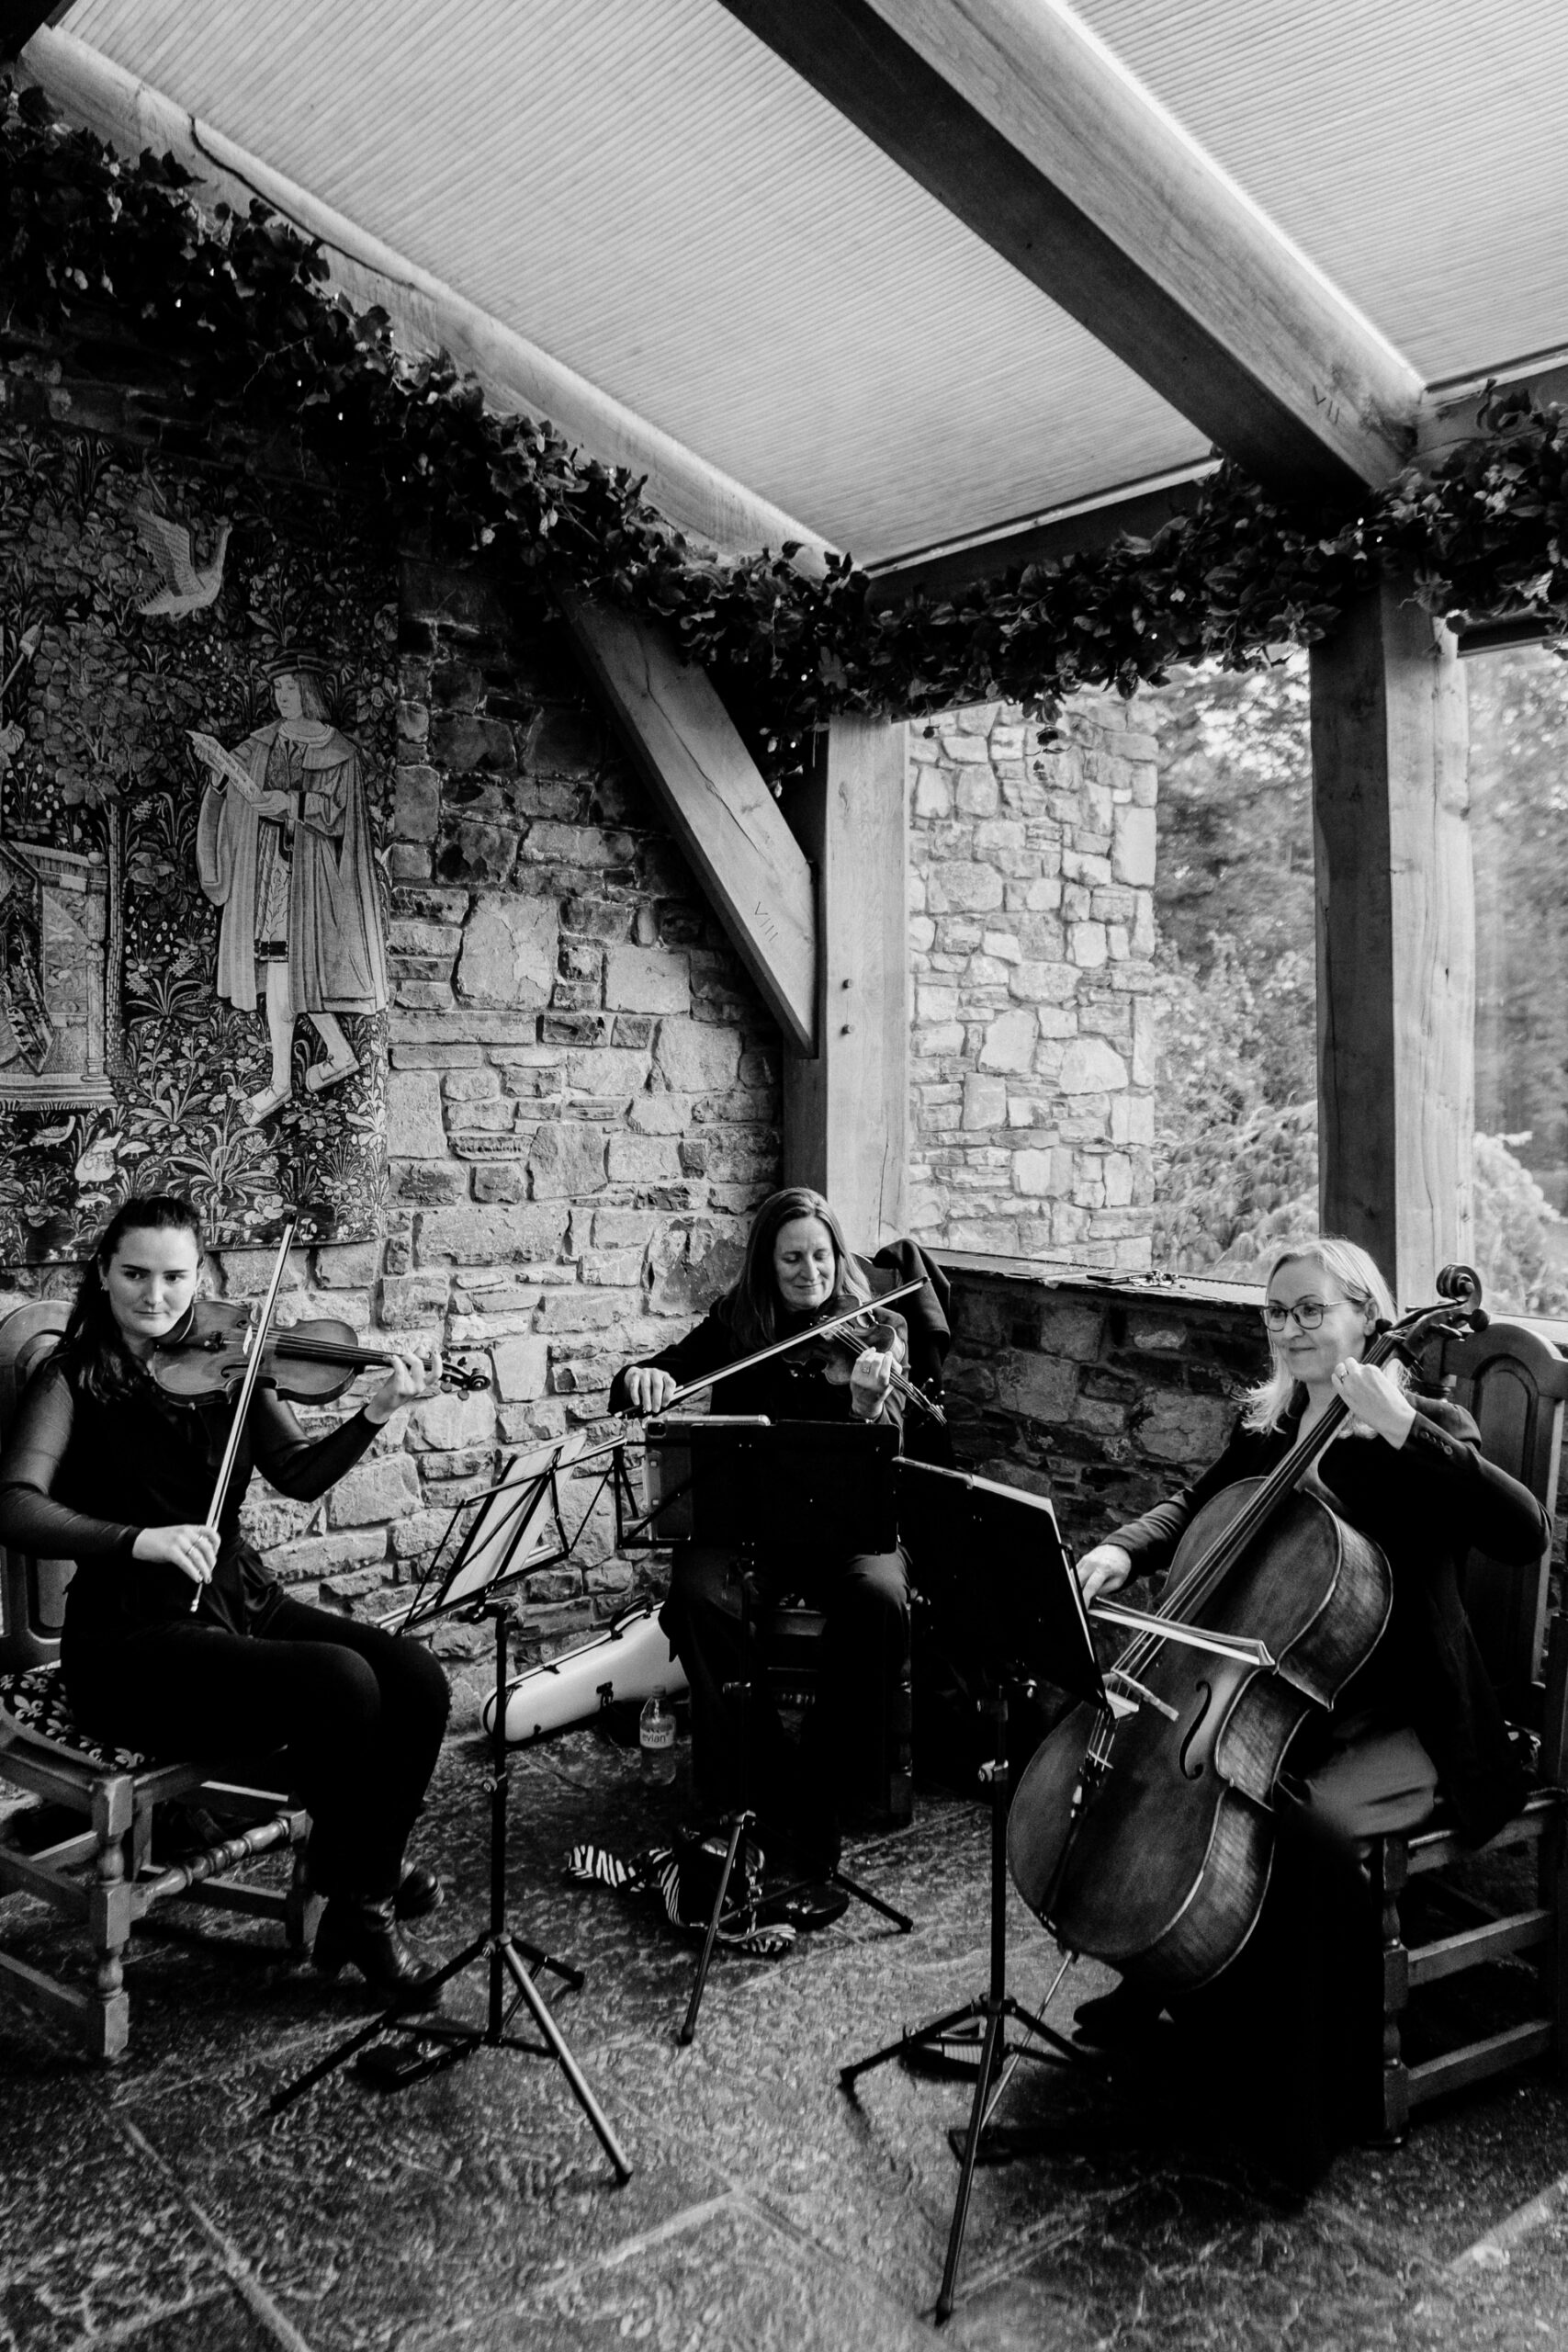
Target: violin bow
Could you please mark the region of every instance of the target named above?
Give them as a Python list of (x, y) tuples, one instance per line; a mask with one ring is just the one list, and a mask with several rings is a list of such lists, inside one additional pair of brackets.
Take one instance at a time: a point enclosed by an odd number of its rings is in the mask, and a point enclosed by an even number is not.
[(666, 1413), (675, 1405), (754, 1366), (807, 1343), (817, 1341), (911, 1295), (924, 1286), (923, 1275), (773, 1343), (676, 1390), (660, 1410)]
[[(622, 1419), (660, 1418), (685, 1400), (706, 1391), (719, 1383), (802, 1344), (820, 1339), (924, 1287), (923, 1275), (775, 1342), (675, 1390), (655, 1415), (621, 1415)], [(558, 1467), (577, 1470), (628, 1442), (623, 1433), (571, 1456), (569, 1463), (558, 1461), (559, 1451), (581, 1437), (581, 1431), (571, 1431), (554, 1442), (549, 1461), (540, 1461), (521, 1478), (505, 1478), (491, 1488), (463, 1498), (463, 1505), (482, 1502), (532, 1479), (543, 1479)]]
[[(228, 1439), (204, 1525), (216, 1533), (231, 1479), (245, 1420), (260, 1373), (265, 1341), (299, 1218), (291, 1214), (285, 1221), (277, 1256), (250, 1349), (244, 1376), (237, 1397)], [(198, 1607), (204, 1586), (197, 1584), (189, 1605), (193, 1614)]]

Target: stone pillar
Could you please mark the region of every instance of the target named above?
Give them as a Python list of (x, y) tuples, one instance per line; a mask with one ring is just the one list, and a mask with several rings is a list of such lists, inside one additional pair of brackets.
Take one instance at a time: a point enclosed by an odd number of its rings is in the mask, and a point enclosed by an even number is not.
[(915, 999), (911, 1062), (911, 1230), (950, 1248), (1135, 1271), (1149, 1265), (1154, 1118), (1154, 915), (1156, 748), (1116, 695), (1078, 695), (1050, 750), (1015, 706), (980, 706), (911, 727), (911, 945)]

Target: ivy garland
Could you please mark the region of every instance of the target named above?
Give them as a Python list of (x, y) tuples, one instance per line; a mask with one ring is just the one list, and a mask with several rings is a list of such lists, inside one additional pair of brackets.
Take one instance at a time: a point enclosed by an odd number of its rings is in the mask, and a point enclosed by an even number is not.
[(209, 454), (253, 458), (258, 434), (303, 473), (349, 489), (400, 536), (453, 559), (486, 554), (551, 597), (570, 588), (661, 621), (717, 680), (778, 775), (796, 765), (806, 734), (835, 711), (924, 712), (994, 699), (1021, 702), (1050, 725), (1074, 689), (1162, 683), (1171, 664), (1208, 658), (1241, 669), (1331, 633), (1348, 600), (1387, 572), (1413, 577), (1423, 606), (1456, 624), (1506, 607), (1568, 637), (1568, 417), (1511, 391), (1483, 408), (1480, 435), (1426, 469), (1414, 466), (1354, 514), (1292, 511), (1226, 461), (1201, 487), (1195, 510), (1143, 541), (1123, 536), (1105, 549), (1045, 560), (951, 596), (879, 607), (847, 556), (814, 578), (795, 568), (791, 547), (726, 560), (694, 548), (643, 499), (637, 478), (574, 451), (547, 423), (488, 412), (478, 384), (446, 357), (410, 359), (395, 351), (388, 317), (327, 291), (324, 254), (258, 203), (208, 221), (185, 192), (190, 177), (169, 157), (121, 162), (92, 134), (62, 125), (40, 93), (0, 83), (0, 207), (8, 323), (0, 346), (24, 373), (66, 336), (87, 366), (96, 341), (121, 356), (129, 334), (173, 396), (169, 416)]

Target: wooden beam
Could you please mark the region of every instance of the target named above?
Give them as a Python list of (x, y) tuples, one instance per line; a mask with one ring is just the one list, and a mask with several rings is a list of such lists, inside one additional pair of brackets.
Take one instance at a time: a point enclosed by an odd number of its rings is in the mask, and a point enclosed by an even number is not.
[(724, 0), (732, 13), (974, 232), (1258, 478), (1280, 488), (1320, 486), (1337, 492), (1387, 481), (1404, 461), (1422, 387), (1416, 372), (1058, 0)]
[(602, 460), (647, 477), (646, 496), (665, 518), (716, 549), (738, 553), (799, 541), (801, 568), (819, 571), (829, 544), (813, 531), (712, 465), (219, 131), (68, 33), (45, 29), (33, 34), (21, 62), (26, 73), (66, 115), (133, 158), (146, 148), (171, 153), (196, 182), (193, 193), (207, 210), (224, 200), (244, 214), (256, 195), (324, 248), (333, 283), (357, 310), (378, 304), (389, 316), (400, 350), (416, 355), (444, 349), (477, 377), (495, 410), (547, 418), (571, 442)]
[(807, 1055), (815, 1050), (818, 946), (812, 880), (808, 864), (705, 672), (681, 662), (667, 637), (642, 620), (613, 607), (575, 603), (568, 607), (568, 622), (588, 669), (605, 698), (634, 763), (662, 808), (729, 937), (794, 1048)]
[(1330, 639), (1312, 649), (1312, 741), (1317, 902), (1320, 1213), (1323, 1231), (1347, 1235), (1372, 1252), (1403, 1302), (1427, 1296), (1438, 1266), (1470, 1255), (1473, 1110), (1473, 901), (1468, 815), (1466, 698), (1453, 637), (1416, 605), (1407, 582), (1393, 582), (1359, 600)]
[(872, 718), (847, 716), (831, 720), (816, 775), (785, 801), (785, 814), (818, 870), (821, 947), (820, 1047), (814, 1059), (785, 1062), (784, 1180), (815, 1186), (832, 1202), (854, 1247), (870, 1250), (906, 1228), (908, 1149), (908, 842), (905, 726)]
[(1024, 565), (1077, 553), (1099, 553), (1122, 536), (1151, 537), (1167, 521), (1193, 512), (1204, 480), (1214, 469), (1209, 464), (1175, 481), (1073, 504), (987, 536), (919, 551), (873, 568), (868, 602), (874, 610), (897, 605), (919, 591), (934, 600), (953, 596)]

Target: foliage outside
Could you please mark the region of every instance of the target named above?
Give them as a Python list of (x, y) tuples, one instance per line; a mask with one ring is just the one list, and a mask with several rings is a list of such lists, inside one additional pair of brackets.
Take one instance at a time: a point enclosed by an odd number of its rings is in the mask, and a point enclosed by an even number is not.
[[(1300, 655), (1262, 674), (1190, 673), (1139, 703), (1162, 748), (1156, 902), (1162, 983), (1162, 1073), (1156, 1115), (1154, 1261), (1173, 1271), (1258, 1282), (1279, 1239), (1318, 1229), (1314, 903), (1306, 664)], [(1473, 1154), (1474, 1251), (1490, 1299), (1515, 1311), (1568, 1315), (1568, 1227), (1535, 1172), (1558, 1184), (1568, 1145), (1568, 798), (1562, 761), (1568, 743), (1568, 669), (1535, 649), (1471, 663), (1479, 960), (1477, 1125)], [(1510, 1110), (1538, 1123), (1500, 1127)]]

